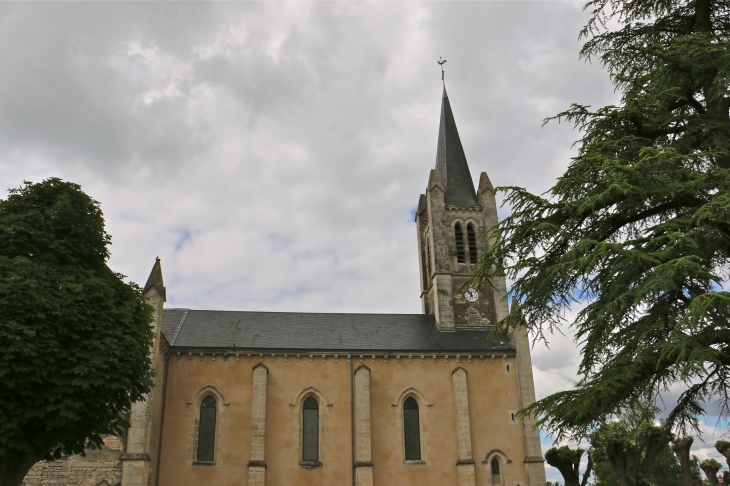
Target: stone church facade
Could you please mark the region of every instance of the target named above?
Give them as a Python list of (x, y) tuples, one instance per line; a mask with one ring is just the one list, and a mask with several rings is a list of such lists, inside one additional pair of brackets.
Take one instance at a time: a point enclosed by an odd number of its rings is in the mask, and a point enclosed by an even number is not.
[(494, 338), (489, 332), (493, 323), (509, 314), (505, 282), (498, 279), (494, 288), (470, 289), (456, 293), (489, 243), (479, 236), (498, 222), (492, 183), (483, 171), (475, 189), (448, 98), (444, 89), (435, 170), (431, 170), (425, 194), (421, 194), (416, 214), (422, 310), (418, 315), (289, 313), (203, 310), (164, 308), (166, 293), (159, 259), (155, 264), (144, 290), (155, 310), (156, 343), (151, 352), (156, 370), (156, 386), (145, 401), (134, 404), (129, 416), (130, 428), (124, 438), (109, 437), (103, 450), (35, 466), (25, 479), (26, 486), (46, 485), (198, 486), (282, 486), (294, 484), (372, 486), (390, 485), (517, 486), (545, 486), (545, 473), (539, 438), (531, 420), (521, 420), (514, 414), (535, 400), (528, 334), (524, 326), (513, 329), (507, 336)]

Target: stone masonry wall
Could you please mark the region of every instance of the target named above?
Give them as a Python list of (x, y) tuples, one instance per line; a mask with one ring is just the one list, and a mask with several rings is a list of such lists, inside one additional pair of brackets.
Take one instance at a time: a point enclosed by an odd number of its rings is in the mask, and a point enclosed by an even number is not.
[(75, 457), (69, 459), (50, 462), (40, 462), (33, 466), (21, 484), (25, 486), (114, 486), (121, 484), (122, 470), (122, 461), (89, 460)]

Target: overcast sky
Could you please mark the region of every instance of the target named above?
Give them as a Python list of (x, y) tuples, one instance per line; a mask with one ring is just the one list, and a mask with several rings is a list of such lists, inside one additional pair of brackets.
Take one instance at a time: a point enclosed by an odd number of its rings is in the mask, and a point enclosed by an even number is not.
[[(587, 18), (579, 2), (478, 2), (102, 3), (1, 3), (0, 13), (0, 198), (25, 180), (37, 182), (52, 175), (81, 184), (84, 191), (101, 202), (112, 241), (110, 266), (143, 286), (156, 256), (161, 257), (169, 307), (244, 310), (392, 313), (420, 313), (418, 265), (414, 211), (435, 162), (441, 93), (440, 55), (446, 59), (446, 85), (473, 177), (486, 170), (495, 185), (518, 185), (539, 193), (549, 188), (567, 166), (578, 132), (556, 123), (540, 128), (544, 119), (576, 103), (600, 106), (617, 101), (607, 73), (599, 66), (580, 61), (578, 33)], [(549, 349), (539, 345), (533, 352), (538, 398), (573, 385), (579, 354), (570, 338), (558, 337)], [(697, 455), (719, 457), (712, 446), (720, 433), (709, 429)], [(562, 479), (550, 470), (549, 479)]]

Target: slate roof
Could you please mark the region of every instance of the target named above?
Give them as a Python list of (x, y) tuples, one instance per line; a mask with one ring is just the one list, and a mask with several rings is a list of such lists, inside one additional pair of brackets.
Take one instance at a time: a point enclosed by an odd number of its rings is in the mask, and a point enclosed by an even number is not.
[(441, 332), (436, 328), (434, 315), (386, 314), (337, 314), (195, 310), (170, 308), (163, 311), (162, 333), (173, 348), (218, 348), (250, 350), (285, 351), (378, 352), (425, 353), (430, 352), (511, 353), (514, 349), (506, 343), (490, 338), (490, 333), (483, 330), (458, 330), (454, 332)]
[(441, 116), (438, 139), (436, 169), (445, 186), (445, 204), (464, 207), (474, 207), (479, 205), (477, 199), (476, 193), (464, 151), (459, 136), (447, 93), (444, 87), (442, 102)]

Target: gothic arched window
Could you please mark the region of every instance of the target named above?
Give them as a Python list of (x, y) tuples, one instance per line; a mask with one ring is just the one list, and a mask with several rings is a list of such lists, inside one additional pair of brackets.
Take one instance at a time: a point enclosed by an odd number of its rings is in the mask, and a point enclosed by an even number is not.
[(302, 427), (302, 461), (318, 461), (319, 418), (319, 405), (315, 397), (311, 396), (304, 401), (302, 418), (303, 422)]
[(469, 250), (470, 263), (474, 265), (477, 261), (477, 253), (476, 236), (474, 228), (470, 222), (467, 227), (468, 244)]
[(197, 461), (214, 461), (216, 414), (216, 402), (215, 398), (211, 396), (207, 396), (202, 402), (200, 408), (200, 412), (198, 436), (198, 442)]
[(405, 449), (405, 460), (421, 460), (420, 439), (419, 410), (417, 401), (412, 397), (408, 397), (403, 404), (404, 443)]
[(464, 238), (463, 231), (461, 226), (458, 222), (454, 228), (455, 232), (455, 236), (457, 256), (457, 263), (465, 263), (465, 259)]
[(494, 457), (491, 462), (492, 484), (494, 485), (498, 485), (502, 484), (501, 476), (500, 471), (500, 463), (497, 457)]

